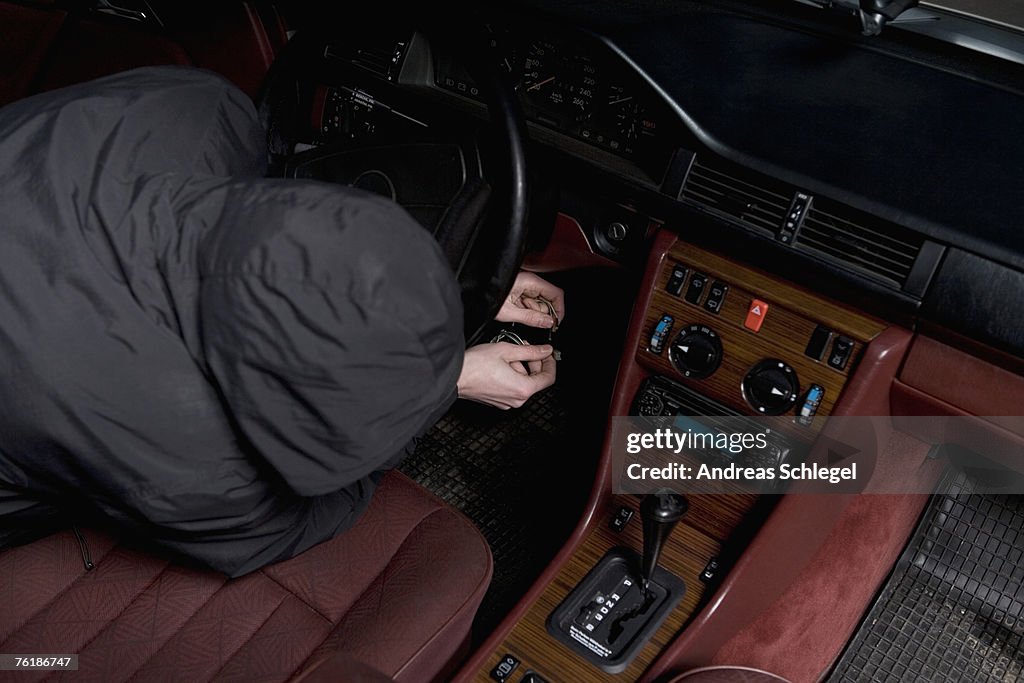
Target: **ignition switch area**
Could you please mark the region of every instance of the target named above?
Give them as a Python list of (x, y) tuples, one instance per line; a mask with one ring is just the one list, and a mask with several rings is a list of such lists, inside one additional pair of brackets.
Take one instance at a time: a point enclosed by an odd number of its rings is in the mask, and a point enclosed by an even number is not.
[(548, 618), (547, 629), (550, 634), (575, 652), (607, 673), (619, 673), (624, 671), (683, 596), (685, 591), (684, 581), (658, 566), (647, 592), (642, 589), (640, 578), (640, 559), (637, 554), (625, 548), (615, 548), (607, 553)]

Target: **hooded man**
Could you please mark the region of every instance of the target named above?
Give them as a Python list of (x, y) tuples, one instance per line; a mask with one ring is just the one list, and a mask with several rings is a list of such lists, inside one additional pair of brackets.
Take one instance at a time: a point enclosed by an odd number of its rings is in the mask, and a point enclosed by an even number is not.
[[(294, 555), (350, 526), (365, 508), (381, 472), (397, 465), (420, 436), (460, 395), (506, 408), (555, 380), (550, 348), (496, 345), (465, 351), (459, 288), (435, 240), (394, 202), (353, 189), (309, 181), (265, 179), (264, 136), (248, 97), (216, 75), (182, 67), (138, 70), (30, 98), (0, 109), (0, 424), (0, 546), (23, 542), (92, 514), (139, 538), (233, 576)], [(505, 319), (538, 320), (517, 295), (535, 290), (561, 302), (561, 292), (533, 276), (523, 276), (505, 308)], [(522, 372), (518, 360), (534, 363), (535, 373)]]

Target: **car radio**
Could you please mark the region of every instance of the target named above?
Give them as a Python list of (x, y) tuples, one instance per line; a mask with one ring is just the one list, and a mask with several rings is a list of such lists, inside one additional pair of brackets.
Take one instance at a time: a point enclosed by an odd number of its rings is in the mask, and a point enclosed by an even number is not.
[(672, 426), (681, 431), (715, 431), (715, 423), (725, 420), (731, 429), (741, 424), (746, 426), (749, 432), (765, 432), (764, 448), (756, 447), (736, 453), (727, 450), (707, 449), (695, 453), (712, 462), (734, 462), (739, 465), (753, 467), (775, 467), (795, 460), (794, 444), (781, 433), (767, 428), (765, 423), (752, 418), (699, 394), (682, 385), (662, 376), (653, 376), (644, 381), (634, 400), (631, 411), (633, 415), (649, 418), (673, 417)]

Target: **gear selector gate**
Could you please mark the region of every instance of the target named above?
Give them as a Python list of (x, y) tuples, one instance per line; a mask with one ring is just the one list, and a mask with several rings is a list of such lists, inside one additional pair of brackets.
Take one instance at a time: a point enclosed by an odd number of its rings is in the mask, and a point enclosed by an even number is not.
[(657, 564), (658, 556), (672, 529), (685, 512), (687, 505), (685, 498), (674, 494), (661, 493), (647, 496), (640, 507), (644, 520), (644, 557), (624, 547), (610, 549), (549, 617), (547, 623), (548, 632), (579, 655), (609, 674), (624, 671), (684, 595), (685, 585), (681, 579)]

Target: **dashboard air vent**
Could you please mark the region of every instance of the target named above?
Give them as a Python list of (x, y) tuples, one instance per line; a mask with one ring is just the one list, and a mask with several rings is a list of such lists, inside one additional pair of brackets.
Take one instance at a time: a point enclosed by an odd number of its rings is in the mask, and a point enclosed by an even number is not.
[(794, 246), (799, 250), (816, 252), (901, 287), (905, 284), (913, 268), (924, 241), (922, 235), (821, 197), (815, 197), (794, 242)]
[(691, 168), (681, 195), (683, 200), (710, 211), (761, 229), (773, 234), (779, 230), (792, 200), (792, 189), (769, 178), (728, 166), (718, 160), (708, 161), (695, 161)]

